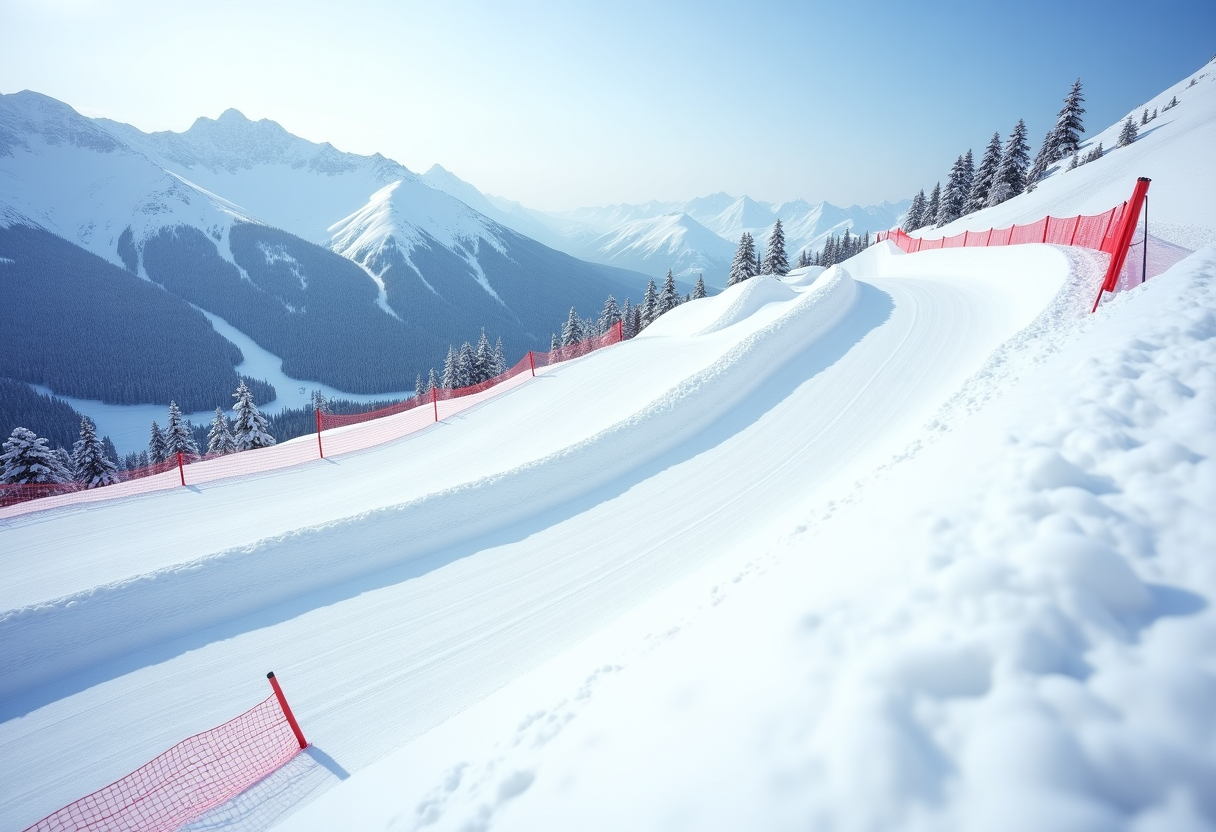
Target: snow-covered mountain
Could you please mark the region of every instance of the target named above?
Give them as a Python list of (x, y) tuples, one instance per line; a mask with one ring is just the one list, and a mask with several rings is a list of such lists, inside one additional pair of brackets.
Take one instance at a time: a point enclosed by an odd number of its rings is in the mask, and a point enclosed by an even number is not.
[[(639, 271), (657, 277), (672, 269), (680, 280), (692, 283), (701, 272), (710, 286), (725, 286), (733, 253), (743, 233), (750, 233), (761, 246), (765, 244), (778, 217), (783, 223), (788, 254), (792, 261), (800, 251), (813, 252), (821, 248), (829, 235), (841, 236), (846, 228), (856, 235), (883, 230), (900, 223), (911, 201), (842, 208), (826, 202), (811, 203), (802, 199), (781, 203), (768, 203), (720, 192), (682, 202), (652, 200), (645, 203), (586, 207), (564, 212), (543, 212), (485, 193), (438, 166), (424, 176), (428, 183), (465, 202), (504, 225), (582, 259)], [(677, 223), (665, 218), (680, 214), (685, 218)]]
[[(139, 292), (105, 264), (163, 287), (180, 302), (176, 313), (148, 321), (137, 304), (109, 304), (105, 313), (136, 342), (134, 353), (121, 358), (103, 337), (101, 349), (71, 351), (56, 360), (77, 365), (82, 383), (67, 381), (50, 366), (44, 332), (12, 332), (11, 359), (0, 363), (0, 373), (50, 385), (60, 394), (85, 395), (83, 380), (118, 374), (133, 376), (157, 354), (153, 343), (181, 336), (173, 319), (188, 317), (192, 306), (225, 320), (279, 357), (293, 377), (356, 393), (410, 390), (415, 375), (439, 364), (449, 344), (474, 339), (483, 326), (512, 356), (546, 345), (573, 305), (585, 316), (596, 314), (608, 294), (640, 296), (646, 276), (582, 261), (545, 245), (481, 212), (506, 214), (470, 192), (456, 198), (387, 157), (350, 154), (294, 136), (270, 120), (253, 122), (231, 109), (217, 119), (201, 118), (186, 132), (144, 133), (129, 125), (83, 117), (65, 103), (28, 91), (0, 97), (0, 245), (23, 279), (56, 300), (81, 295), (79, 270), (48, 269), (50, 249), (65, 257), (54, 236), (96, 256), (86, 269), (97, 279), (126, 286), (109, 294)], [(231, 377), (241, 351), (211, 352), (210, 377)], [(120, 392), (117, 380), (110, 391), (89, 386), (89, 397), (132, 404), (150, 393)], [(179, 399), (204, 408), (225, 402), (195, 401), (188, 367), (181, 367)]]

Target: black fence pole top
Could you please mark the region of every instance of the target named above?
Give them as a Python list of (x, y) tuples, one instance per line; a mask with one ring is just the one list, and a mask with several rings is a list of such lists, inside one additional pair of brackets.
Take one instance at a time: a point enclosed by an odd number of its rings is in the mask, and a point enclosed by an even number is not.
[(267, 673), (267, 678), (270, 679), (275, 678), (275, 675), (273, 671), (271, 671)]

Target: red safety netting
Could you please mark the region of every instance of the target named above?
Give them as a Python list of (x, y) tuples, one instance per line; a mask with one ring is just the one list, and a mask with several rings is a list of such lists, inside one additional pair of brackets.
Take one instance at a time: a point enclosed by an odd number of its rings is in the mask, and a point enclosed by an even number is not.
[[(442, 389), (383, 408), (358, 414), (321, 414), (316, 435), (300, 437), (275, 446), (225, 455), (187, 454), (135, 470), (118, 472), (118, 484), (88, 490), (80, 483), (0, 485), (0, 507), (13, 506), (5, 515), (154, 491), (281, 469), (315, 460), (321, 455), (332, 455), (361, 450), (400, 438), (515, 387), (549, 366), (570, 360), (622, 341), (622, 325), (618, 322), (606, 333), (553, 351), (530, 353), (505, 372), (485, 382), (457, 389)], [(37, 498), (37, 506), (23, 505)], [(361, 424), (365, 426), (354, 431), (349, 428)]]
[(1079, 246), (1112, 253), (1117, 244), (1117, 231), (1122, 214), (1126, 207), (1125, 203), (1099, 215), (1064, 218), (1047, 217), (1026, 225), (1014, 225), (1007, 228), (964, 232), (950, 237), (933, 239), (912, 236), (899, 229), (880, 232), (875, 241), (889, 240), (908, 253), (944, 248), (999, 246), (1030, 243), (1049, 243), (1061, 245)]
[(459, 388), (437, 388), (419, 396), (388, 407), (359, 414), (321, 414), (320, 429), (324, 430), (356, 424), (392, 416), (422, 407), (430, 407), (434, 422), (443, 414), (452, 412), (447, 408), (437, 409), (437, 404), (480, 394), (497, 387), (514, 378), (524, 375), (533, 376), (537, 367), (544, 367), (575, 358), (620, 341), (622, 336), (622, 325), (618, 322), (607, 333), (549, 352), (530, 352), (505, 372), (480, 383)]
[(243, 791), (294, 757), (302, 749), (275, 696), (271, 696), (250, 710), (220, 726), (188, 738), (125, 777), (61, 809), (29, 827), (25, 832), (75, 832), (79, 830), (105, 830), (109, 832), (169, 832), (186, 824)]

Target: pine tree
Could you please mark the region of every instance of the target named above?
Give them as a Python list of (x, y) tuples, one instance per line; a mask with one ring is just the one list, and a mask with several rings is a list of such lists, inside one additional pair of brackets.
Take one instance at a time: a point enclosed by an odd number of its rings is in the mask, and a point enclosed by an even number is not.
[(964, 215), (972, 213), (986, 207), (993, 180), (1002, 157), (1002, 144), (999, 133), (994, 133), (976, 170), (966, 204), (963, 211)]
[(1129, 116), (1123, 125), (1116, 142), (1116, 148), (1121, 148), (1132, 144), (1136, 139), (1138, 135), (1138, 128), (1131, 116)]
[(1081, 160), (1081, 164), (1086, 164), (1101, 159), (1104, 154), (1103, 144), (1099, 141)]
[(505, 358), (501, 337), (497, 337), (493, 352), (493, 375), (496, 377), (505, 373), (508, 369)]
[(601, 334), (609, 332), (614, 325), (622, 319), (621, 311), (616, 301), (614, 296), (610, 294), (605, 301), (604, 306), (600, 314), (598, 324)]
[(167, 457), (166, 441), (165, 434), (154, 420), (151, 424), (149, 444), (149, 457), (152, 464), (160, 463), (165, 461)]
[(221, 408), (217, 407), (210, 428), (208, 436), (208, 455), (225, 455), (235, 452), (237, 448), (229, 423)]
[(658, 316), (658, 295), (656, 286), (653, 280), (649, 280), (647, 285), (642, 302), (639, 307), (641, 313), (642, 329), (651, 324)]
[(913, 199), (904, 223), (902, 228), (906, 232), (910, 232), (920, 228), (924, 225), (924, 217), (926, 210), (926, 197), (922, 188)]
[(426, 385), (428, 395), (429, 394), (440, 387), (440, 382), (437, 377), (435, 369), (431, 367)]
[(421, 401), (424, 399), (427, 392), (424, 388), (421, 373), (417, 373), (416, 376), (414, 392), (414, 399), (417, 401)]
[(1026, 183), (1026, 173), (1029, 162), (1029, 149), (1026, 139), (1026, 128), (1023, 120), (1019, 120), (1007, 141), (989, 193), (988, 206), (995, 206), (1024, 192)]
[(269, 433), (267, 420), (259, 411), (253, 399), (253, 396), (242, 379), (233, 397), (236, 401), (233, 407), (233, 411), (236, 417), (233, 427), (233, 435), (238, 450), (242, 451), (275, 445), (276, 441)]
[(633, 338), (637, 333), (634, 322), (634, 310), (629, 297), (627, 297), (622, 315), (622, 340), (627, 340)]
[(95, 426), (86, 416), (81, 422), (80, 437), (74, 444), (71, 462), (74, 478), (90, 489), (113, 484), (119, 481), (116, 462), (109, 457), (101, 441), (97, 436)]
[(198, 450), (191, 427), (183, 418), (179, 408), (175, 401), (170, 401), (168, 413), (168, 423), (165, 430), (165, 451), (167, 459), (174, 459), (178, 453), (187, 454), (197, 454)]
[(928, 226), (936, 222), (937, 217), (940, 211), (941, 199), (941, 186), (939, 180), (935, 185), (928, 198), (923, 216), (922, 227)]
[(935, 219), (938, 227), (952, 222), (960, 217), (962, 213), (962, 207), (967, 197), (963, 187), (964, 173), (964, 157), (960, 155), (952, 167), (948, 179), (946, 188), (942, 195)]
[(52, 484), (64, 482), (65, 478), (62, 464), (47, 446), (46, 439), (37, 436), (27, 428), (16, 426), (2, 446), (3, 452), (0, 456), (0, 482), (7, 484)]
[(1082, 134), (1085, 132), (1081, 116), (1086, 111), (1081, 105), (1084, 101), (1081, 81), (1079, 77), (1073, 84), (1071, 90), (1064, 100), (1064, 105), (1057, 117), (1057, 121), (1053, 130), (1056, 134), (1052, 163), (1078, 152)]
[(755, 257), (753, 267), (753, 276), (761, 274), (762, 266), (762, 257), (760, 251), (757, 249), (755, 253)]
[(1149, 112), (1147, 106), (1143, 111), (1142, 118), (1140, 122), (1140, 126), (1144, 126), (1148, 124), (1149, 120)]
[(459, 386), (458, 381), (457, 357), (456, 352), (450, 344), (444, 363), (442, 383), (443, 389), (455, 389)]
[(457, 354), (456, 367), (456, 376), (458, 388), (468, 387), (477, 383), (477, 361), (475, 349), (467, 340), (462, 345)]
[(561, 349), (562, 345), (560, 340), (556, 334), (551, 334), (550, 352), (556, 352)]
[(703, 279), (703, 275), (699, 274), (691, 296), (692, 300), (702, 299), (706, 297), (706, 288)]
[(1080, 163), (1079, 157), (1077, 153), (1074, 153), (1066, 169), (1070, 171), (1078, 167)]
[(561, 336), (561, 344), (563, 347), (575, 344), (583, 340), (584, 336), (581, 320), (572, 306), (567, 320), (562, 329)]
[(765, 274), (781, 276), (787, 275), (790, 269), (785, 244), (785, 239), (782, 224), (779, 217), (775, 222), (767, 244), (765, 256), (761, 271)]
[(660, 316), (670, 311), (680, 304), (680, 297), (676, 289), (673, 274), (671, 269), (669, 269), (664, 280), (663, 287), (659, 295), (657, 305), (659, 317)]
[(487, 337), (483, 328), (476, 347), (474, 364), (476, 383), (487, 381), (496, 375), (495, 368), (494, 350)]
[(314, 390), (311, 396), (313, 409), (327, 415), (330, 411), (330, 406), (329, 402), (324, 395), (321, 390)]
[(755, 276), (754, 262), (755, 256), (754, 241), (750, 233), (744, 231), (730, 268), (728, 286), (736, 284)]
[(801, 269), (809, 265), (807, 261), (807, 254), (805, 249), (800, 249), (799, 252), (795, 268)]
[(630, 337), (636, 337), (636, 335), (640, 334), (644, 327), (642, 306), (634, 306), (633, 313), (633, 324), (632, 329), (634, 335)]
[(1155, 120), (1158, 116), (1158, 112), (1157, 108), (1154, 108), (1150, 117), (1149, 116), (1149, 121)]

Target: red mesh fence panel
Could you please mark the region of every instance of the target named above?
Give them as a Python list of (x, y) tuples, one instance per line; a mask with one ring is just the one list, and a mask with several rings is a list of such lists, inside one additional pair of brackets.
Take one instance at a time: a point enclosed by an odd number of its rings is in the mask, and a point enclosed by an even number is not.
[(1067, 219), (1048, 218), (1047, 227), (1047, 236), (1045, 242), (1060, 245), (1073, 245), (1075, 233), (1080, 217), (1072, 217)]
[(1098, 247), (1103, 252), (1114, 254), (1118, 241), (1118, 234), (1121, 218), (1123, 213), (1126, 208), (1126, 202), (1109, 212), (1109, 217), (1101, 242)]
[[(177, 457), (136, 470), (119, 472), (119, 483), (86, 491), (80, 483), (33, 485), (0, 485), (0, 508), (13, 507), (5, 516), (70, 504), (96, 501), (181, 486), (183, 476), (187, 485), (265, 472), (310, 462), (318, 458), (318, 436), (313, 433), (270, 447), (223, 455), (183, 455), (183, 472), (179, 473)], [(579, 357), (622, 340), (622, 328), (619, 322), (606, 333), (551, 352), (530, 353), (505, 372), (485, 382), (453, 390), (439, 389), (433, 397), (414, 398), (377, 410), (351, 415), (322, 414), (322, 442), (326, 455), (356, 451), (391, 441), (422, 429), (441, 418), (462, 411), (519, 384), (546, 366)], [(22, 507), (35, 499), (38, 505)]]
[(1031, 224), (1016, 226), (1011, 230), (1009, 244), (1043, 243), (1046, 235), (1047, 217)]
[(28, 828), (25, 832), (75, 832), (79, 830), (104, 830), (108, 832), (166, 832), (177, 829), (233, 797), (285, 763), (300, 751), (300, 745), (273, 695), (250, 710), (220, 726), (188, 738), (125, 777), (61, 809)]
[(1000, 229), (991, 229), (987, 246), (1004, 246), (1009, 244), (1013, 229), (1012, 225), (1010, 228)]
[(1191, 253), (1188, 249), (1165, 241), (1151, 235), (1147, 236), (1147, 254), (1145, 250), (1146, 241), (1141, 231), (1131, 244), (1122, 270), (1113, 291), (1123, 291), (1134, 287), (1164, 272)]

